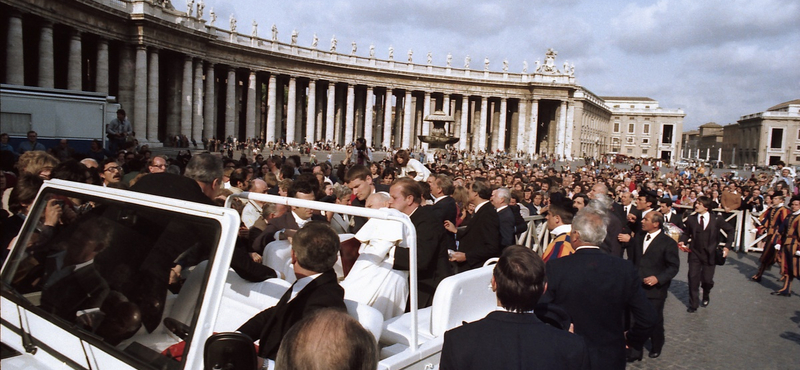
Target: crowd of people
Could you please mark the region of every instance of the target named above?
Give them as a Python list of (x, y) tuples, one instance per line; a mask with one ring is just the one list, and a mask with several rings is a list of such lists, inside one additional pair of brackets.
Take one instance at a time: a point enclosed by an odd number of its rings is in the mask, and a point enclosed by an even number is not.
[[(159, 188), (158, 181), (186, 174), (187, 167), (203, 167), (203, 178), (192, 178), (202, 201), (222, 205), (229, 195), (243, 191), (387, 210), (408, 216), (417, 230), (419, 307), (431, 306), (438, 283), (448, 276), (483, 266), (488, 259), (499, 257), (493, 280), (501, 309), (515, 314), (490, 314), (486, 319), (446, 334), (441, 368), (477, 368), (498, 356), (473, 348), (471, 336), (488, 334), (518, 320), (535, 326), (528, 333), (538, 348), (571, 348), (563, 351), (542, 351), (542, 363), (559, 364), (549, 368), (624, 368), (625, 362), (641, 360), (644, 343), (650, 341), (649, 358), (659, 358), (665, 341), (663, 309), (670, 283), (680, 268), (679, 252), (688, 252), (689, 314), (710, 305), (718, 243), (724, 256), (731, 250), (734, 230), (721, 214), (741, 209), (760, 216), (762, 224), (753, 232), (766, 234), (760, 269), (751, 279), (758, 282), (769, 267), (779, 262), (784, 287), (774, 295), (790, 296), (791, 283), (800, 271), (800, 186), (790, 168), (780, 165), (776, 174), (763, 172), (748, 178), (702, 174), (694, 168), (645, 172), (639, 163), (627, 170), (599, 161), (556, 168), (551, 160), (522, 160), (501, 155), (486, 155), (469, 162), (445, 154), (431, 155), (425, 164), (408, 150), (391, 151), (384, 160), (376, 160), (363, 138), (346, 148), (344, 161), (318, 160), (306, 149), (302, 155), (265, 155), (270, 148), (256, 150), (235, 160), (229, 151), (195, 154), (185, 150), (175, 158), (154, 154), (115, 136), (118, 152), (107, 151), (97, 144), (90, 153), (76, 153), (64, 142), (49, 150), (36, 141), (35, 131), (17, 150), (7, 145), (8, 135), (2, 134), (3, 195), (2, 242), (5, 248), (18, 233), (43, 180), (54, 178), (125, 189)], [(239, 331), (261, 341), (259, 358), (274, 360), (280, 357), (280, 343), (292, 326), (322, 307), (342, 311), (345, 298), (375, 307), (388, 319), (409, 310), (407, 274), (410, 258), (401, 229), (378, 220), (249, 200), (232, 202), (242, 220), (231, 266), (242, 277), (253, 282), (278, 277), (295, 282), (278, 305), (245, 322)], [(513, 247), (528, 228), (538, 233), (548, 230), (552, 239), (539, 255)], [(54, 227), (63, 211), (56, 203), (43, 214), (42, 226)], [(177, 259), (170, 273), (170, 283), (179, 283), (190, 262)], [(510, 353), (505, 364), (528, 363), (530, 353)], [(493, 345), (500, 352), (518, 347), (497, 338)], [(542, 221), (527, 222), (526, 216), (545, 215)], [(346, 248), (341, 239), (355, 241), (355, 247)]]

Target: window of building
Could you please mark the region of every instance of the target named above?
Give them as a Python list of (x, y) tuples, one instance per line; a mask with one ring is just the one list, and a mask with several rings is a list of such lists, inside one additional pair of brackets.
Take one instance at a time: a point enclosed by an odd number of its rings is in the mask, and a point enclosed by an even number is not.
[(672, 144), (673, 142), (673, 138), (674, 126), (672, 125), (663, 125), (663, 129), (661, 141), (664, 144)]
[(795, 161), (798, 162), (800, 162), (800, 157), (796, 157)]
[(632, 144), (630, 145), (634, 144), (634, 137), (630, 136), (628, 137), (626, 137), (626, 143), (628, 144)]
[(649, 117), (645, 117), (644, 120), (648, 121), (651, 119)]
[(619, 145), (620, 143), (620, 138), (615, 137), (613, 138), (612, 138), (611, 142), (613, 143), (611, 144)]
[(645, 137), (643, 138), (642, 139), (642, 144), (649, 144), (650, 142), (649, 143), (649, 138)]
[(780, 149), (782, 148), (783, 140), (783, 128), (772, 128), (771, 133), (770, 145), (770, 149)]
[(648, 154), (648, 149), (642, 149), (642, 154), (644, 155)]
[(651, 107), (648, 105), (644, 107), (647, 109), (648, 109)]
[(618, 122), (614, 122), (613, 131), (613, 132), (618, 133), (620, 132), (620, 123)]
[(635, 120), (635, 117), (629, 117), (629, 120)]
[(635, 131), (635, 125), (633, 123), (629, 123), (628, 128), (628, 133), (634, 133)]
[(797, 146), (796, 147), (796, 151), (800, 151), (800, 145), (799, 145)]
[(614, 108), (620, 108), (620, 105), (614, 105)]
[(651, 124), (648, 123), (644, 124), (643, 131), (644, 134), (649, 134), (650, 132), (650, 125)]
[(798, 130), (797, 140), (800, 140), (800, 130)]
[(632, 148), (628, 148), (626, 152), (627, 154), (631, 154), (633, 153), (633, 149)]
[(630, 105), (630, 108), (635, 108), (635, 105)]

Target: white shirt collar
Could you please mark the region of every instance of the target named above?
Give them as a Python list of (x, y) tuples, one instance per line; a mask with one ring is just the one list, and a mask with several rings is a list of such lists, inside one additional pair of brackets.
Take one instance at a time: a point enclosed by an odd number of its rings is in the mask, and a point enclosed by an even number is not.
[(577, 252), (577, 250), (586, 249), (601, 249), (597, 246), (580, 246), (575, 249)]
[(661, 231), (662, 230), (658, 229), (652, 232), (646, 234), (651, 236), (650, 237), (651, 242)]
[(499, 212), (508, 207), (508, 205), (505, 205), (501, 207), (496, 209), (497, 212)]
[(310, 283), (315, 279), (323, 273), (316, 274), (299, 279), (293, 284), (291, 293), (289, 301), (293, 300), (299, 293), (301, 291)]
[(489, 200), (487, 200), (479, 204), (475, 207), (475, 209), (474, 213), (477, 213), (481, 207), (487, 203), (489, 203)]
[(304, 220), (299, 217), (294, 211), (291, 211), (291, 213), (294, 218), (294, 219), (298, 225), (299, 228), (301, 228), (310, 220)]
[(567, 225), (561, 225), (555, 228), (551, 231), (551, 235), (559, 235), (571, 232), (571, 224)]
[(449, 195), (444, 195), (440, 197), (434, 199), (434, 204), (439, 202), (441, 200), (447, 197)]

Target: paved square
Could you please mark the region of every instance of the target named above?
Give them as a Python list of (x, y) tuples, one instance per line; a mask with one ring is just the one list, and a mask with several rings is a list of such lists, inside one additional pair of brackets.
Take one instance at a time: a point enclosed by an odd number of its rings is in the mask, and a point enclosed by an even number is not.
[(765, 273), (760, 283), (752, 282), (748, 279), (757, 271), (758, 253), (730, 254), (725, 265), (717, 267), (709, 306), (705, 308), (700, 307), (695, 314), (688, 313), (687, 254), (682, 252), (680, 271), (672, 283), (665, 307), (666, 343), (659, 358), (650, 360), (647, 349), (641, 362), (630, 364), (629, 369), (800, 369), (800, 282), (794, 281), (791, 298), (774, 296), (769, 293), (782, 287), (782, 283), (776, 281), (780, 271), (777, 265)]

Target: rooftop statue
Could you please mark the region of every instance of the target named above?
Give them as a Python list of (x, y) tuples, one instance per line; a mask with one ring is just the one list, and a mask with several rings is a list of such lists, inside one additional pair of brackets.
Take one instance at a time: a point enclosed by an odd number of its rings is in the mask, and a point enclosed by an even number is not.
[(484, 62), (484, 70), (487, 71), (489, 70), (489, 67), (490, 61), (488, 57), (485, 57)]
[(429, 52), (427, 54), (427, 64), (430, 65), (432, 64), (432, 54), (433, 53)]
[(276, 24), (273, 24), (271, 29), (272, 35), (272, 41), (277, 41), (278, 39), (278, 30)]
[(194, 4), (194, 0), (186, 0), (187, 8), (186, 13), (189, 18), (191, 18), (193, 13)]
[(209, 14), (210, 16), (210, 23), (209, 25), (213, 27), (215, 26), (215, 23), (217, 19), (217, 16), (213, 8), (213, 6), (210, 10)]
[(295, 29), (294, 29), (291, 34), (291, 44), (293, 45), (297, 45), (298, 33), (299, 32)]
[(375, 56), (375, 46), (371, 44), (369, 50), (369, 54), (370, 58), (374, 58)]
[(236, 33), (237, 23), (237, 21), (233, 13), (230, 16), (230, 29), (231, 33)]
[(411, 63), (413, 62), (413, 49), (409, 49), (408, 54), (408, 62)]
[(509, 60), (505, 59), (503, 61), (503, 68), (502, 66), (503, 72), (508, 72), (508, 61)]
[(252, 22), (252, 28), (251, 35), (253, 38), (257, 38), (258, 36), (258, 24), (255, 19)]
[(389, 60), (393, 60), (394, 58), (394, 50), (393, 46), (391, 46), (389, 47), (388, 58)]
[(331, 43), (330, 52), (336, 52), (336, 47), (338, 42), (334, 34), (331, 40)]
[(354, 40), (351, 44), (351, 55), (355, 55), (357, 51), (357, 44)]
[(315, 32), (315, 34), (313, 36), (311, 47), (311, 48), (316, 49), (318, 45), (318, 37)]
[(198, 19), (202, 19), (204, 13), (204, 9), (205, 5), (203, 0), (200, 0), (197, 4), (197, 17)]
[(452, 54), (450, 53), (449, 52), (446, 59), (446, 63), (447, 67), (451, 67), (452, 61)]
[(471, 58), (468, 54), (465, 58), (464, 69), (469, 69), (470, 65)]
[(523, 67), (522, 72), (523, 74), (527, 74), (528, 72), (528, 63), (525, 59), (523, 62)]

